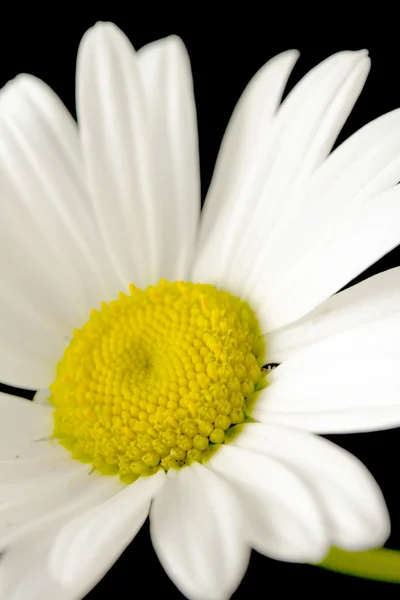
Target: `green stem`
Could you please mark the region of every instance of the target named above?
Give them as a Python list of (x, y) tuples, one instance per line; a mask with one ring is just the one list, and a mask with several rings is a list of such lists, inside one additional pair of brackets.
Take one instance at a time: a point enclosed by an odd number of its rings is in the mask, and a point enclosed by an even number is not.
[(375, 580), (396, 583), (400, 583), (400, 551), (383, 548), (369, 551), (359, 552), (349, 552), (336, 548), (332, 548), (324, 561), (316, 566), (341, 573)]

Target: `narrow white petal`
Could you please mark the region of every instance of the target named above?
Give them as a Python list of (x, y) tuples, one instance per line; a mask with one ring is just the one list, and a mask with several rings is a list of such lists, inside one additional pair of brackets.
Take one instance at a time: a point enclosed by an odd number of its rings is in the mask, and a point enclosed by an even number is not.
[[(168, 64), (168, 74), (158, 72), (160, 77), (165, 77), (165, 105), (162, 98), (157, 98), (158, 109), (147, 98), (136, 54), (129, 41), (117, 27), (109, 23), (99, 23), (84, 35), (79, 49), (77, 67), (77, 111), (86, 171), (98, 223), (115, 268), (125, 283), (132, 282), (141, 287), (157, 282), (162, 275), (161, 267), (170, 230), (163, 232), (163, 221), (159, 209), (163, 202), (169, 203), (174, 193), (173, 224), (180, 233), (183, 226), (182, 215), (177, 216), (177, 210), (181, 210), (185, 194), (190, 192), (195, 198), (186, 200), (184, 217), (188, 217), (191, 234), (195, 230), (197, 193), (196, 146), (194, 128), (194, 112), (191, 98), (189, 69), (184, 54), (175, 42), (167, 42), (165, 58)], [(162, 196), (162, 183), (157, 168), (170, 170), (166, 187), (167, 198)], [(179, 100), (184, 122), (177, 128), (177, 106), (172, 106)], [(182, 153), (187, 153), (187, 166), (178, 166)], [(158, 134), (153, 143), (162, 145), (153, 155), (152, 134)], [(180, 273), (190, 253), (180, 264)], [(175, 240), (174, 254), (176, 258), (178, 240)], [(158, 82), (158, 94), (163, 83)], [(157, 164), (159, 151), (162, 161)], [(173, 152), (176, 159), (166, 154)]]
[(319, 65), (304, 77), (284, 102), (274, 122), (273, 130), (265, 141), (263, 160), (249, 173), (249, 178), (235, 197), (235, 206), (227, 208), (223, 221), (202, 252), (194, 270), (194, 278), (225, 282), (234, 290), (246, 283), (251, 268), (256, 258), (265, 245), (265, 240), (271, 240), (280, 221), (290, 217), (293, 205), (301, 198), (301, 193), (308, 184), (315, 170), (326, 157), (356, 100), (362, 88), (369, 69), (369, 61), (364, 52), (342, 52), (331, 57)]
[(254, 163), (258, 163), (263, 153), (263, 149), (290, 73), (299, 55), (298, 51), (292, 50), (280, 54), (269, 61), (259, 70), (246, 87), (232, 115), (222, 142), (210, 187), (207, 194), (201, 220), (200, 244), (203, 245), (219, 221), (223, 206), (231, 204), (235, 195), (241, 188), (249, 172), (253, 167)]
[(376, 408), (338, 409), (321, 410), (317, 408), (287, 412), (280, 412), (276, 410), (270, 411), (264, 411), (257, 412), (257, 419), (261, 422), (268, 424), (274, 423), (287, 426), (301, 429), (322, 434), (334, 434), (370, 432), (384, 430), (399, 427), (400, 419), (400, 406), (397, 404)]
[(319, 238), (314, 242), (311, 240), (306, 250), (282, 271), (280, 279), (275, 281), (272, 287), (267, 281), (268, 277), (257, 285), (251, 293), (262, 306), (261, 319), (264, 331), (273, 330), (291, 323), (312, 310), (400, 243), (400, 186), (398, 185), (379, 196), (368, 200), (365, 204), (338, 218), (337, 222), (332, 223), (323, 240)]
[(270, 373), (268, 380), (268, 386), (259, 397), (252, 415), (260, 421), (267, 422), (271, 419), (295, 426), (304, 427), (320, 433), (359, 431), (379, 429), (383, 426), (400, 426), (400, 372), (398, 368), (400, 357), (400, 323), (396, 316), (364, 324), (314, 344), (294, 355)]
[(24, 481), (36, 480), (44, 477), (49, 479), (58, 473), (60, 469), (68, 468), (71, 458), (65, 450), (55, 445), (53, 452), (39, 459), (33, 460), (20, 460), (16, 457), (13, 459), (0, 461), (0, 477), (1, 485), (17, 483)]
[[(389, 189), (400, 180), (400, 145), (398, 133), (400, 129), (400, 110), (396, 110), (373, 121), (354, 134), (333, 152), (314, 174), (309, 184), (302, 192), (297, 204), (290, 212), (289, 219), (284, 220), (280, 219), (280, 224), (264, 243), (249, 271), (246, 289), (254, 289), (258, 283), (267, 277), (269, 284), (279, 285), (282, 277), (299, 262), (308, 260), (306, 254), (312, 245), (316, 255), (315, 245), (323, 246), (337, 223), (340, 227), (346, 224), (348, 215), (374, 197)], [(268, 275), (265, 267), (268, 261)]]
[(171, 36), (165, 39), (147, 45), (138, 52), (138, 65), (145, 92), (149, 125), (150, 154), (152, 165), (151, 176), (154, 182), (154, 192), (159, 218), (157, 223), (160, 227), (157, 232), (158, 256), (158, 267), (160, 275), (169, 280), (187, 279), (189, 266), (191, 264), (200, 213), (200, 191), (198, 146), (196, 113), (190, 64), (186, 49), (179, 37)]
[(0, 481), (0, 497), (2, 502), (6, 502), (8, 506), (17, 504), (22, 500), (27, 502), (36, 499), (38, 495), (46, 494), (49, 496), (54, 494), (65, 485), (72, 483), (78, 478), (79, 479), (87, 477), (91, 469), (90, 465), (80, 463), (80, 462), (71, 459), (59, 464), (57, 469), (42, 469), (41, 474), (27, 478), (23, 477), (18, 479), (16, 476), (12, 481), (10, 477), (7, 481)]
[(209, 468), (226, 479), (233, 485), (243, 504), (243, 516), (247, 522), (248, 540), (255, 549), (273, 558), (296, 562), (317, 562), (323, 559), (329, 548), (329, 538), (321, 508), (316, 497), (300, 476), (288, 466), (273, 458), (245, 450), (231, 444), (220, 449), (207, 464)]
[(268, 362), (275, 363), (281, 363), (308, 346), (332, 336), (355, 328), (363, 324), (373, 322), (400, 314), (400, 266), (374, 276), (337, 294), (332, 296), (303, 318), (280, 329), (270, 332), (266, 336)]
[(320, 209), (322, 206), (324, 211), (344, 208), (353, 198), (358, 200), (367, 195), (371, 196), (387, 189), (397, 182), (395, 175), (398, 170), (399, 159), (398, 131), (400, 127), (400, 108), (379, 117), (368, 123), (352, 135), (333, 151), (316, 171), (312, 178), (309, 188), (305, 191), (303, 202), (297, 208), (296, 216), (300, 218), (302, 209)]
[(248, 424), (232, 444), (257, 453), (261, 453), (277, 459), (293, 468), (310, 486), (319, 500), (330, 526), (330, 544), (351, 551), (359, 551), (379, 547), (385, 543), (390, 533), (390, 520), (383, 496), (375, 480), (360, 461), (344, 450), (324, 439), (314, 435), (291, 429), (274, 425)]
[(65, 474), (57, 472), (56, 476), (47, 481), (43, 479), (34, 481), (30, 488), (20, 486), (19, 494), (12, 494), (17, 486), (1, 486), (0, 521), (0, 549), (9, 547), (17, 541), (34, 531), (38, 532), (44, 528), (62, 523), (107, 500), (122, 490), (124, 485), (115, 477), (106, 477), (90, 472), (86, 465), (76, 463), (76, 468)]
[(0, 226), (0, 266), (4, 283), (0, 303), (1, 336), (0, 353), (0, 380), (33, 388), (48, 385), (54, 374), (54, 368), (61, 356), (70, 331), (87, 320), (90, 309), (98, 306), (113, 286), (114, 280), (107, 270), (107, 263), (93, 223), (89, 200), (85, 187), (76, 125), (58, 98), (44, 83), (34, 77), (23, 75), (6, 85), (0, 93), (1, 140), (0, 147), (0, 180), (3, 208)]
[(11, 442), (18, 442), (27, 443), (50, 437), (54, 426), (51, 408), (47, 409), (22, 398), (6, 394), (0, 392), (0, 444), (7, 444)]
[(49, 388), (43, 388), (38, 390), (35, 394), (33, 398), (33, 402), (42, 406), (48, 408), (52, 406), (49, 402), (49, 399), (51, 395)]
[(38, 494), (43, 494), (49, 497), (54, 493), (54, 489), (62, 486), (65, 480), (71, 481), (83, 471), (86, 477), (91, 467), (72, 460), (68, 451), (58, 445), (51, 439), (54, 425), (52, 407), (47, 408), (24, 399), (6, 394), (0, 393), (0, 504), (4, 502), (8, 506), (21, 501), (33, 504), (33, 500)]
[(245, 544), (241, 526), (242, 518), (233, 492), (214, 473), (196, 463), (178, 472), (169, 470), (166, 484), (153, 503), (150, 515), (152, 541), (160, 561), (168, 574), (183, 594), (191, 600), (224, 600), (230, 598), (243, 577), (249, 558), (249, 550)]
[(62, 587), (49, 573), (48, 564), (49, 551), (55, 534), (45, 529), (40, 532), (37, 531), (11, 546), (1, 557), (0, 566), (0, 598), (6, 600), (81, 600), (89, 589), (71, 590)]
[(54, 578), (67, 588), (79, 587), (88, 583), (92, 586), (100, 580), (135, 536), (148, 515), (151, 500), (159, 491), (166, 477), (162, 471), (151, 477), (142, 478), (99, 506), (89, 510), (78, 516), (62, 528), (56, 538), (50, 552), (50, 572)]
[[(86, 510), (89, 515), (126, 487), (114, 477), (90, 476), (86, 475), (84, 479), (77, 477), (59, 488), (58, 495), (47, 499), (47, 488), (38, 490), (36, 501), (38, 505), (36, 512), (34, 499), (24, 505), (15, 505), (14, 509), (3, 510), (0, 504), (0, 517), (11, 519), (11, 524), (5, 524), (15, 531), (2, 539), (6, 542), (6, 549), (0, 562), (0, 597), (11, 600), (81, 600), (97, 582), (102, 575), (95, 567), (86, 579), (77, 579), (72, 586), (64, 586), (51, 568), (51, 555), (55, 541), (75, 516), (82, 516)], [(47, 509), (50, 514), (39, 514)]]
[(0, 441), (0, 465), (5, 461), (15, 461), (20, 462), (29, 461), (34, 467), (34, 462), (39, 459), (45, 458), (49, 458), (57, 456), (61, 456), (68, 451), (45, 438), (38, 441), (15, 441), (13, 440), (9, 442)]

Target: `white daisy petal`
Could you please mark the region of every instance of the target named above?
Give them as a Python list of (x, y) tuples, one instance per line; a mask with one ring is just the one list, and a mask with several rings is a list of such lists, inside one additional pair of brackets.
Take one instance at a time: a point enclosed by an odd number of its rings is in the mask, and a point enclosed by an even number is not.
[(18, 442), (27, 443), (36, 441), (50, 436), (53, 428), (53, 418), (51, 408), (47, 409), (22, 398), (0, 392), (0, 445), (5, 444)]
[(356, 433), (378, 431), (398, 427), (400, 422), (400, 408), (398, 404), (393, 405), (373, 408), (345, 409), (331, 409), (327, 411), (321, 410), (317, 408), (313, 409), (286, 412), (270, 411), (264, 411), (257, 413), (257, 420), (268, 424), (273, 423), (284, 425), (322, 434), (347, 433)]
[(34, 467), (29, 477), (17, 477), (18, 473), (23, 475), (23, 467), (20, 472), (16, 471), (14, 479), (9, 476), (6, 481), (0, 481), (0, 500), (12, 503), (19, 500), (37, 496), (40, 489), (44, 492), (54, 493), (67, 479), (70, 483), (75, 477), (88, 476), (91, 469), (90, 465), (84, 464), (70, 459), (67, 461), (59, 461), (57, 470), (50, 468), (48, 464), (38, 469), (36, 473)]
[(49, 552), (56, 532), (50, 532), (45, 529), (40, 532), (36, 531), (32, 534), (14, 544), (2, 555), (0, 563), (0, 598), (10, 600), (58, 600), (80, 600), (89, 589), (72, 590), (64, 588), (51, 575), (48, 568), (48, 562)]
[(382, 546), (386, 541), (390, 533), (390, 522), (388, 512), (381, 491), (373, 478), (364, 465), (348, 452), (317, 436), (292, 429), (274, 425), (248, 424), (240, 435), (234, 440), (233, 444), (248, 450), (265, 454), (281, 461), (295, 470), (310, 486), (318, 498), (329, 523), (331, 544), (350, 551), (360, 551)]
[(0, 347), (0, 380), (32, 388), (47, 385), (53, 376), (55, 365), (65, 346), (65, 338), (73, 329), (86, 321), (91, 308), (97, 307), (105, 296), (107, 266), (90, 215), (89, 202), (84, 183), (76, 125), (58, 98), (42, 81), (24, 74), (8, 84), (0, 93), (1, 128), (0, 159), (0, 175), (3, 208), (0, 229), (1, 270), (4, 283), (0, 304), (0, 314), (2, 335)]
[[(335, 223), (346, 224), (346, 216), (375, 196), (377, 196), (397, 183), (400, 178), (400, 145), (398, 132), (400, 128), (400, 110), (396, 110), (373, 121), (354, 134), (333, 152), (314, 174), (308, 187), (304, 189), (296, 205), (289, 212), (289, 219), (280, 219), (279, 225), (264, 243), (262, 249), (251, 268), (245, 289), (252, 290), (265, 286), (271, 287), (271, 280), (278, 286), (282, 277), (299, 262), (306, 260), (304, 256), (311, 246), (318, 243), (323, 245)], [(268, 261), (268, 270), (264, 267)], [(275, 260), (268, 260), (272, 255)]]
[(266, 336), (267, 348), (267, 361), (273, 363), (280, 363), (313, 344), (334, 335), (348, 331), (366, 323), (375, 322), (388, 317), (394, 317), (400, 313), (400, 266), (383, 272), (328, 298), (325, 302), (321, 303), (316, 309), (299, 320), (284, 327), (271, 332)]
[[(83, 36), (77, 63), (77, 109), (80, 130), (58, 98), (40, 80), (21, 75), (0, 91), (0, 176), (4, 213), (0, 228), (0, 268), (4, 284), (0, 300), (0, 380), (38, 390), (32, 402), (0, 394), (0, 597), (10, 600), (79, 600), (98, 582), (130, 543), (150, 512), (151, 536), (160, 561), (183, 594), (193, 600), (227, 600), (235, 591), (247, 567), (251, 547), (278, 560), (321, 562), (333, 544), (354, 551), (382, 545), (390, 533), (389, 515), (377, 483), (356, 458), (309, 432), (347, 432), (397, 426), (400, 422), (400, 308), (400, 267), (330, 298), (332, 294), (400, 242), (400, 109), (375, 120), (327, 156), (363, 86), (370, 64), (367, 52), (342, 52), (330, 57), (305, 76), (278, 109), (281, 95), (298, 53), (292, 50), (275, 57), (254, 77), (237, 105), (224, 138), (205, 208), (198, 255), (194, 260), (199, 222), (199, 164), (195, 106), (189, 58), (180, 39), (173, 36), (146, 46), (137, 53), (116, 25), (99, 23)], [(259, 423), (246, 423), (237, 437), (221, 445), (205, 465), (195, 462), (208, 442), (223, 441), (227, 414), (236, 421), (226, 402), (203, 406), (209, 395), (225, 397), (228, 372), (244, 356), (228, 389), (246, 389), (258, 376), (248, 354), (254, 332), (247, 309), (209, 286), (162, 282), (159, 288), (122, 298), (100, 314), (89, 310), (114, 298), (132, 282), (143, 289), (161, 278), (210, 282), (249, 301), (266, 336), (267, 361), (282, 363), (268, 375), (268, 387), (260, 392), (252, 414)], [(72, 458), (80, 448), (119, 471), (138, 470), (144, 475), (130, 486)], [(56, 440), (49, 386), (72, 333), (76, 337), (56, 378), (60, 434)], [(210, 436), (207, 424), (187, 421), (192, 408), (186, 381), (197, 378), (205, 393), (194, 400), (197, 416), (214, 422)], [(222, 362), (216, 373), (203, 351), (219, 354)], [(149, 391), (171, 389), (167, 402)], [(159, 324), (159, 299), (169, 324)], [(66, 435), (74, 445), (72, 455), (61, 443)], [(150, 477), (152, 465), (161, 463), (164, 469)], [(193, 337), (204, 339), (205, 348), (200, 348)], [(187, 467), (179, 470), (172, 468), (178, 460)]]
[(79, 515), (61, 529), (55, 540), (50, 553), (50, 571), (53, 577), (65, 587), (72, 589), (90, 583), (91, 587), (101, 579), (135, 536), (147, 517), (151, 500), (159, 491), (165, 480), (165, 475), (162, 471), (151, 477), (142, 478), (102, 504)]
[[(72, 286), (72, 290), (77, 296), (82, 295), (90, 306), (99, 302), (99, 293), (104, 293), (105, 277), (111, 277), (93, 221), (93, 212), (87, 192), (76, 123), (58, 98), (48, 86), (37, 78), (27, 75), (20, 75), (4, 87), (0, 94), (2, 126), (1, 153), (2, 170), (6, 186), (5, 191), (12, 194), (8, 209), (18, 211), (14, 216), (19, 218), (23, 211), (29, 212), (30, 235), (34, 235), (34, 240), (47, 243), (64, 271), (52, 273), (53, 280), (65, 281), (63, 287)], [(5, 230), (7, 226), (5, 213), (2, 222)], [(18, 197), (20, 206), (13, 208)], [(108, 286), (115, 287), (114, 278)], [(34, 265), (34, 256), (30, 259)]]
[(32, 467), (37, 459), (50, 457), (61, 456), (62, 453), (66, 453), (66, 450), (61, 448), (57, 445), (50, 443), (47, 438), (43, 438), (42, 440), (34, 442), (30, 441), (28, 442), (22, 441), (0, 442), (0, 465), (5, 461), (16, 461), (20, 462), (27, 461), (31, 462)]
[[(297, 224), (302, 224), (300, 231), (304, 240), (309, 233), (317, 234), (320, 230), (322, 216), (336, 216), (340, 210), (345, 210), (355, 205), (360, 205), (367, 199), (379, 194), (397, 183), (399, 178), (399, 151), (398, 132), (400, 128), (400, 109), (396, 109), (370, 122), (355, 133), (332, 152), (313, 175), (309, 186), (304, 192), (302, 202), (296, 207), (297, 211), (292, 213), (292, 219), (296, 218)], [(312, 218), (309, 218), (310, 209), (313, 209)]]
[(160, 561), (168, 574), (183, 594), (191, 600), (222, 600), (230, 597), (238, 585), (246, 570), (250, 552), (246, 545), (240, 528), (241, 516), (232, 491), (210, 471), (197, 463), (178, 472), (169, 470), (166, 484), (153, 503), (150, 515), (152, 541)]
[(33, 482), (29, 489), (27, 485), (18, 495), (13, 494), (15, 486), (1, 486), (0, 493), (2, 501), (0, 505), (0, 549), (8, 547), (31, 532), (41, 530), (45, 527), (59, 523), (71, 518), (96, 505), (107, 500), (122, 490), (124, 485), (115, 477), (105, 477), (94, 473), (88, 474), (89, 470), (86, 465), (75, 463), (73, 468), (61, 478), (59, 470), (56, 477), (46, 481), (42, 480)]
[(58, 536), (64, 532), (74, 517), (85, 514), (90, 515), (96, 510), (100, 510), (103, 504), (120, 493), (126, 487), (115, 478), (109, 478), (102, 476), (88, 476), (83, 477), (74, 477), (68, 482), (62, 481), (57, 490), (39, 487), (36, 498), (30, 498), (11, 507), (0, 505), (0, 520), (5, 521), (5, 529), (2, 533), (2, 547), (5, 551), (0, 562), (0, 597), (9, 600), (51, 600), (55, 598), (63, 600), (80, 600), (96, 584), (99, 577), (97, 568), (93, 569), (91, 576), (86, 579), (77, 579), (72, 586), (64, 586), (51, 570), (51, 554)]
[[(271, 269), (260, 268), (258, 281), (249, 286), (248, 293), (262, 299), (267, 331), (283, 326), (302, 316), (339, 289), (382, 256), (400, 243), (400, 236), (398, 226), (399, 186), (387, 190), (400, 179), (399, 136), (392, 132), (390, 144), (383, 143), (372, 149), (371, 155), (358, 162), (347, 177), (349, 196), (332, 184), (326, 204), (324, 197), (320, 198), (316, 208), (298, 221), (294, 215), (293, 227), (285, 232), (284, 240), (295, 240), (275, 249), (278, 257), (275, 266), (271, 264)], [(400, 113), (393, 114), (392, 125), (397, 121), (397, 132), (400, 126)], [(336, 199), (344, 196), (345, 205)], [(279, 263), (279, 274), (276, 268)], [(361, 170), (363, 178), (358, 174)]]
[[(398, 367), (400, 356), (400, 324), (397, 318), (388, 318), (365, 324), (317, 343), (296, 354), (272, 371), (268, 378), (268, 386), (259, 396), (252, 417), (264, 422), (272, 421), (306, 428), (319, 433), (353, 432), (397, 426), (399, 422), (400, 402), (400, 373)], [(377, 418), (374, 422), (373, 413)]]
[(10, 483), (17, 483), (23, 481), (27, 482), (44, 477), (50, 479), (65, 467), (68, 468), (71, 462), (71, 459), (67, 452), (58, 447), (54, 447), (54, 453), (33, 461), (31, 460), (20, 460), (15, 457), (15, 459), (5, 460), (0, 461), (0, 475), (1, 487)]
[[(225, 219), (204, 249), (195, 265), (194, 274), (196, 279), (225, 282), (235, 290), (246, 282), (255, 259), (265, 245), (265, 239), (273, 234), (278, 222), (288, 213), (316, 169), (329, 152), (361, 90), (369, 69), (369, 60), (363, 52), (343, 52), (332, 56), (319, 65), (304, 77), (284, 102), (274, 122), (273, 129), (265, 142), (263, 158), (248, 175), (248, 179), (236, 197), (235, 206), (226, 208)], [(220, 260), (215, 261), (216, 254)]]
[(260, 305), (260, 320), (263, 324), (264, 331), (273, 330), (291, 323), (310, 311), (398, 245), (400, 241), (400, 186), (396, 186), (347, 215), (343, 215), (341, 222), (333, 224), (320, 246), (309, 245), (309, 250), (302, 255), (300, 260), (294, 260), (291, 269), (287, 269), (275, 286), (268, 286), (268, 297), (266, 287), (264, 282), (258, 286), (254, 293)]
[(53, 406), (49, 403), (49, 399), (51, 395), (49, 388), (42, 388), (37, 391), (34, 396), (32, 401), (35, 403), (48, 408)]
[(33, 504), (33, 499), (43, 493), (49, 497), (53, 494), (55, 489), (62, 487), (66, 479), (70, 482), (84, 473), (86, 478), (91, 467), (71, 460), (69, 452), (50, 440), (54, 425), (52, 407), (46, 408), (24, 399), (6, 394), (0, 393), (0, 504), (3, 509), (21, 501)]
[[(183, 236), (188, 247), (177, 246), (187, 217), (190, 235), (194, 234), (197, 219), (198, 177), (196, 170), (196, 135), (194, 131), (194, 107), (189, 97), (190, 83), (189, 70), (184, 53), (175, 40), (164, 43), (162, 55), (168, 66), (168, 73), (157, 73), (168, 84), (165, 98), (156, 97), (157, 107), (146, 106), (146, 91), (143, 85), (136, 53), (123, 33), (115, 25), (99, 23), (84, 35), (78, 54), (77, 73), (77, 110), (87, 176), (100, 229), (116, 269), (126, 283), (132, 282), (141, 287), (154, 283), (163, 275), (162, 268), (167, 260), (175, 261), (179, 252), (187, 254), (178, 260), (178, 271), (183, 273), (190, 255), (189, 231)], [(158, 208), (164, 201), (171, 210), (167, 231)], [(178, 213), (173, 207), (181, 209), (187, 194), (194, 196), (191, 203), (186, 204), (184, 213)], [(176, 235), (174, 249), (165, 254), (167, 240)], [(187, 165), (178, 168), (176, 162), (182, 153), (186, 153)], [(185, 119), (178, 129), (176, 121), (178, 107)], [(166, 185), (167, 198), (163, 197), (162, 185)], [(159, 81), (157, 94), (164, 83)], [(183, 142), (178, 154), (177, 145)], [(169, 171), (167, 184), (165, 170)], [(177, 156), (174, 161), (169, 153)], [(176, 204), (171, 205), (172, 195)], [(157, 169), (163, 172), (161, 179)], [(174, 271), (169, 264), (169, 273)], [(156, 132), (157, 139), (152, 139)]]
[(273, 120), (280, 102), (283, 91), (291, 71), (299, 55), (298, 51), (292, 50), (280, 54), (270, 60), (259, 70), (246, 87), (231, 117), (221, 145), (211, 184), (206, 197), (201, 219), (200, 246), (204, 243), (210, 235), (219, 219), (223, 207), (233, 202), (234, 196), (241, 188), (252, 166), (259, 161)]
[(186, 50), (180, 38), (173, 36), (147, 45), (138, 52), (138, 66), (145, 91), (149, 121), (149, 136), (151, 148), (152, 174), (157, 202), (158, 224), (160, 228), (157, 233), (159, 253), (158, 260), (158, 268), (163, 277), (169, 280), (186, 280), (196, 240), (198, 223), (200, 214), (200, 191), (197, 123), (190, 63)]
[(244, 513), (247, 521), (247, 539), (255, 549), (273, 558), (297, 562), (317, 562), (323, 559), (329, 548), (329, 539), (321, 509), (313, 493), (294, 470), (273, 458), (254, 453), (232, 445), (226, 445), (219, 449), (207, 464), (209, 468), (229, 481), (233, 485), (243, 504)]

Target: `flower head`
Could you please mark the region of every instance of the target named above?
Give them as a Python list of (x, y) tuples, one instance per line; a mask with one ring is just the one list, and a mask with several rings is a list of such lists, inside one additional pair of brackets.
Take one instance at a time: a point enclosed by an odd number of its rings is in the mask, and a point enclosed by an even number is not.
[(400, 271), (395, 268), (335, 295), (331, 295), (400, 242), (399, 149), (400, 112), (395, 110), (364, 127), (330, 154), (331, 147), (359, 94), (370, 67), (366, 52), (338, 52), (311, 71), (280, 105), (280, 98), (298, 52), (285, 52), (267, 63), (253, 78), (235, 110), (225, 135), (201, 220), (196, 120), (189, 61), (182, 43), (176, 36), (150, 44), (136, 53), (122, 33), (112, 24), (98, 24), (83, 36), (77, 67), (77, 126), (53, 92), (35, 77), (19, 76), (0, 92), (2, 131), (0, 150), (3, 214), (0, 239), (2, 262), (0, 380), (40, 390), (32, 404), (7, 395), (0, 395), (0, 550), (8, 549), (0, 565), (1, 590), (7, 598), (80, 599), (105, 574), (150, 515), (152, 542), (162, 565), (185, 596), (194, 599), (226, 599), (235, 591), (247, 567), (251, 548), (283, 561), (320, 562), (333, 544), (351, 551), (382, 546), (389, 534), (389, 516), (377, 483), (357, 459), (314, 433), (372, 430), (399, 425)]

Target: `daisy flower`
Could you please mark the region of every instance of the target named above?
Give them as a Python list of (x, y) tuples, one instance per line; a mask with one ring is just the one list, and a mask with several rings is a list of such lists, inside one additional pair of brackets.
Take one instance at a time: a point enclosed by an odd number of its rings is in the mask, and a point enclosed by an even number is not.
[(275, 559), (298, 562), (321, 562), (332, 545), (353, 551), (382, 546), (389, 534), (389, 518), (381, 492), (369, 472), (355, 457), (315, 434), (371, 430), (399, 425), (400, 270), (392, 269), (333, 296), (343, 286), (400, 242), (400, 111), (394, 111), (365, 126), (330, 154), (333, 144), (361, 90), (370, 67), (366, 52), (342, 52), (328, 58), (305, 76), (280, 106), (281, 94), (298, 55), (294, 50), (275, 57), (256, 74), (238, 103), (226, 132), (201, 218), (196, 117), (189, 61), (181, 41), (174, 36), (148, 45), (136, 53), (124, 35), (113, 24), (98, 24), (84, 35), (77, 57), (77, 124), (47, 85), (28, 75), (19, 76), (1, 91), (0, 173), (2, 194), (1, 255), (2, 260), (0, 381), (39, 390), (33, 402), (1, 394), (0, 445), (0, 594), (8, 600), (81, 599), (106, 573), (149, 516), (153, 546), (164, 568), (181, 592), (190, 599), (228, 599), (242, 580), (252, 547)]

